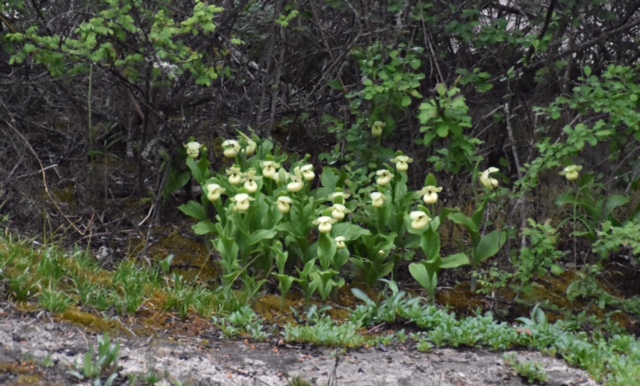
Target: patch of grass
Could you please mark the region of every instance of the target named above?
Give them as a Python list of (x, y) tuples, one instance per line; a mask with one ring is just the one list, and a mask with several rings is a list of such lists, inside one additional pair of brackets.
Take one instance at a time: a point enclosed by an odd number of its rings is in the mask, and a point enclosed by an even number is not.
[(543, 364), (535, 361), (519, 361), (515, 352), (510, 354), (505, 354), (503, 358), (506, 364), (514, 369), (517, 375), (524, 379), (531, 384), (537, 383), (540, 384), (547, 382), (548, 378)]
[(56, 313), (64, 313), (72, 305), (77, 304), (82, 307), (99, 311), (113, 310), (119, 315), (134, 315), (143, 307), (155, 311), (162, 312), (166, 310), (178, 313), (181, 319), (185, 320), (190, 312), (197, 312), (200, 316), (209, 317), (219, 308), (218, 294), (192, 281), (188, 281), (178, 274), (171, 274), (171, 260), (167, 258), (154, 267), (139, 267), (130, 261), (123, 262), (112, 272), (102, 270), (91, 257), (81, 251), (69, 253), (54, 247), (49, 247), (39, 250), (28, 247), (26, 242), (15, 242), (9, 239), (3, 239), (0, 251), (0, 266), (8, 284), (9, 299), (19, 302), (39, 302), (43, 309)]
[(40, 295), (40, 303), (43, 309), (52, 312), (59, 313), (64, 312), (69, 309), (73, 302), (72, 298), (68, 296), (63, 292), (57, 290), (43, 289)]
[(311, 386), (315, 384), (303, 378), (299, 377), (294, 377), (289, 381), (287, 385), (290, 386)]

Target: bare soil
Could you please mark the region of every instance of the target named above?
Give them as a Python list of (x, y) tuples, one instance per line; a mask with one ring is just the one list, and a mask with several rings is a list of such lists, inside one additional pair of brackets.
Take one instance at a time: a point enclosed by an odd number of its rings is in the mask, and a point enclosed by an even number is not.
[[(270, 343), (255, 343), (247, 341), (231, 341), (220, 338), (220, 332), (212, 325), (197, 336), (159, 332), (146, 337), (123, 334), (112, 339), (121, 345), (118, 376), (113, 384), (132, 385), (133, 374), (158, 374), (158, 385), (238, 385), (289, 385), (297, 377), (303, 378), (312, 385), (438, 385), (442, 386), (475, 385), (527, 385), (526, 381), (517, 376), (503, 361), (503, 352), (492, 352), (480, 349), (436, 349), (429, 353), (420, 353), (411, 345), (390, 348), (382, 347), (345, 351), (340, 349), (322, 348), (303, 345), (285, 345), (275, 340)], [(9, 304), (0, 302), (0, 385), (60, 385), (93, 384), (87, 381), (79, 381), (67, 372), (80, 363), (90, 347), (98, 348), (97, 336), (85, 328), (57, 321), (48, 313), (19, 311)], [(598, 385), (584, 371), (570, 367), (562, 360), (547, 357), (535, 352), (517, 351), (519, 361), (534, 361), (543, 364), (547, 372), (550, 385)], [(149, 384), (139, 376), (137, 384)]]

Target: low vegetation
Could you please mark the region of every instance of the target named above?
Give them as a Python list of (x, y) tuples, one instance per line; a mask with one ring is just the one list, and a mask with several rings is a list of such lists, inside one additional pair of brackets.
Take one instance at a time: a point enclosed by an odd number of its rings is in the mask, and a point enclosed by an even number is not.
[[(640, 57), (637, 49), (640, 9), (633, 0), (467, 2), (345, 1), (304, 2), (247, 0), (222, 2), (147, 0), (101, 0), (90, 4), (14, 0), (0, 4), (0, 118), (0, 226), (7, 231), (0, 245), (0, 280), (3, 297), (25, 309), (41, 308), (59, 319), (85, 326), (103, 335), (103, 345), (86, 357), (84, 367), (72, 368), (75, 379), (111, 382), (116, 354), (106, 335), (128, 333), (118, 318), (133, 315), (151, 328), (171, 317), (213, 323), (226, 337), (265, 340), (271, 338), (348, 348), (393, 343), (412, 344), (421, 352), (444, 346), (487, 347), (495, 351), (524, 346), (562, 357), (608, 384), (640, 384), (637, 341), (640, 299), (637, 293), (640, 246)], [(543, 383), (545, 375), (537, 365), (509, 357), (505, 360), (526, 380)], [(381, 323), (389, 334), (366, 333)], [(96, 260), (97, 248), (108, 252)]]
[[(394, 281), (387, 281), (384, 293), (374, 300), (357, 288), (352, 289), (354, 295), (361, 303), (347, 311), (345, 319), (335, 319), (330, 316), (331, 307), (301, 302), (294, 320), (283, 324), (276, 330), (266, 328), (262, 317), (248, 306), (241, 306), (238, 297), (245, 296), (242, 291), (230, 292), (222, 286), (211, 290), (198, 281), (186, 283), (176, 278), (165, 261), (150, 269), (134, 269), (126, 262), (112, 272), (102, 270), (83, 252), (68, 254), (54, 247), (37, 248), (4, 237), (0, 250), (0, 281), (7, 290), (8, 299), (24, 309), (30, 309), (39, 305), (61, 320), (72, 323), (82, 323), (82, 319), (68, 310), (83, 309), (82, 314), (95, 315), (105, 310), (103, 296), (120, 306), (111, 308), (112, 312), (102, 312), (103, 324), (90, 323), (101, 335), (99, 347), (87, 353), (83, 363), (68, 371), (79, 380), (100, 380), (109, 385), (118, 375), (116, 371), (120, 347), (110, 341), (109, 334), (127, 334), (126, 329), (117, 327), (118, 316), (137, 316), (142, 309), (157, 313), (170, 312), (183, 318), (206, 317), (229, 338), (247, 338), (257, 341), (273, 338), (282, 339), (288, 343), (307, 343), (344, 349), (399, 344), (413, 346), (424, 352), (439, 347), (475, 347), (501, 351), (517, 348), (539, 350), (551, 356), (561, 356), (571, 365), (586, 369), (596, 380), (613, 385), (631, 385), (640, 375), (640, 342), (615, 323), (601, 324), (589, 332), (581, 330), (582, 324), (579, 319), (550, 322), (541, 307), (534, 307), (529, 317), (521, 317), (513, 323), (499, 322), (492, 313), (479, 310), (475, 316), (460, 317), (419, 297), (413, 297), (398, 288)], [(507, 357), (507, 361), (519, 375), (531, 381), (543, 381), (545, 374), (535, 363), (520, 362), (514, 357)], [(209, 308), (205, 312), (197, 305), (199, 296), (206, 297)], [(368, 331), (381, 323), (389, 327), (377, 334)], [(176, 308), (168, 299), (183, 298), (182, 308)], [(126, 283), (136, 281), (139, 291), (128, 290)], [(137, 374), (139, 378), (153, 378), (146, 374)]]

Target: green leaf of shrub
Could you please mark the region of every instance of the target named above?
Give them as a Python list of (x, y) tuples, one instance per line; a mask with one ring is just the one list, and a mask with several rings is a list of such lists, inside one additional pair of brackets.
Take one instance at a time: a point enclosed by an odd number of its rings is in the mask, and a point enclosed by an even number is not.
[(444, 138), (448, 136), (449, 132), (449, 127), (447, 124), (443, 123), (439, 124), (438, 124), (436, 128), (436, 132), (439, 137)]

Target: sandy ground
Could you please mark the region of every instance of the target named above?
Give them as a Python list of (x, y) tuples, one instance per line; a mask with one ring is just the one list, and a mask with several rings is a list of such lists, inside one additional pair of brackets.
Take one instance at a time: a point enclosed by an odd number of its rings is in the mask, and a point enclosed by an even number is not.
[[(438, 385), (442, 386), (467, 385), (526, 385), (502, 359), (503, 354), (476, 349), (468, 350), (438, 349), (428, 353), (420, 353), (411, 346), (392, 348), (381, 347), (348, 351), (325, 348), (218, 340), (218, 331), (198, 337), (164, 336), (114, 338), (121, 346), (118, 377), (114, 384), (131, 385), (131, 374), (156, 372), (161, 380), (155, 384), (163, 386), (180, 384), (187, 385), (288, 385), (296, 377), (302, 377), (314, 385)], [(73, 325), (55, 322), (45, 313), (27, 315), (4, 312), (0, 318), (0, 385), (63, 385), (84, 384), (67, 373), (75, 364), (80, 362), (90, 346), (98, 347), (97, 336)], [(586, 372), (569, 367), (561, 360), (547, 357), (535, 352), (517, 351), (519, 360), (537, 361), (545, 365), (550, 385), (597, 385)], [(137, 384), (146, 384), (139, 379)]]

